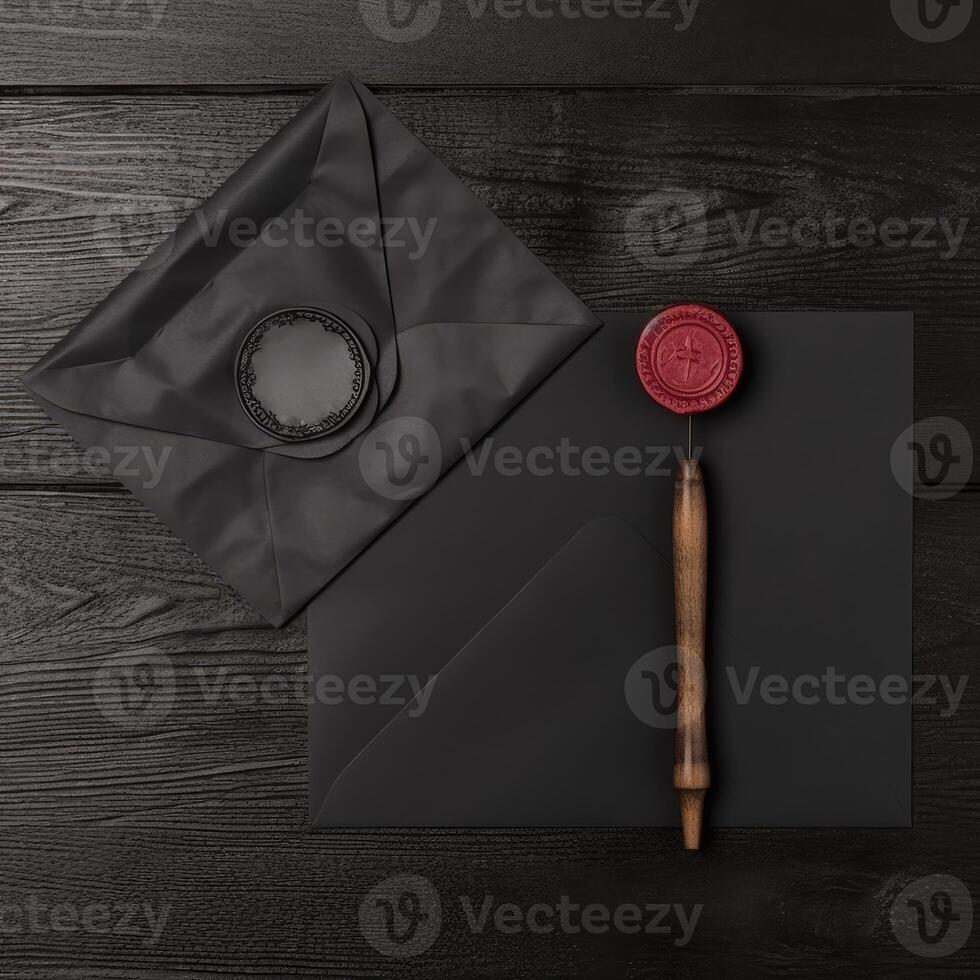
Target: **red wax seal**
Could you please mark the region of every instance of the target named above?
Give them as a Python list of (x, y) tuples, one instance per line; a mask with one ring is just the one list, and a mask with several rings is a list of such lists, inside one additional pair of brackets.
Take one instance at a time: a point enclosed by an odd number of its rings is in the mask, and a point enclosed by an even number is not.
[(716, 408), (731, 395), (741, 375), (743, 362), (741, 346), (732, 326), (720, 313), (700, 305), (689, 304), (670, 307), (659, 314), (644, 328), (637, 347), (636, 364), (640, 379), (647, 393), (662, 406), (680, 415), (690, 415)]

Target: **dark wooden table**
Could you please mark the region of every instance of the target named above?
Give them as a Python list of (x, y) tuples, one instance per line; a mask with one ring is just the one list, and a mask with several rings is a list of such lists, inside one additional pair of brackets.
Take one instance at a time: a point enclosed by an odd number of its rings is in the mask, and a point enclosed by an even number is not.
[[(902, 888), (933, 873), (956, 876), (980, 899), (980, 700), (976, 685), (980, 504), (975, 482), (950, 499), (915, 504), (915, 672), (969, 679), (958, 713), (926, 702), (915, 705), (914, 831), (741, 830), (713, 833), (703, 856), (680, 853), (675, 832), (372, 832), (309, 834), (306, 821), (306, 704), (287, 684), (257, 696), (254, 685), (284, 677), (301, 687), (306, 672), (304, 619), (270, 630), (177, 539), (31, 404), (17, 378), (339, 69), (350, 68), (588, 302), (598, 308), (648, 310), (691, 296), (727, 308), (914, 308), (917, 323), (915, 417), (951, 416), (980, 436), (980, 13), (956, 39), (926, 44), (912, 22), (914, 4), (856, 4), (847, 0), (646, 2), (640, 21), (613, 12), (604, 18), (504, 16), (477, 3), (414, 4), (414, 17), (400, 22), (381, 0), (212, 0), (0, 0), (0, 637), (0, 976), (16, 978), (282, 976), (469, 978), (783, 976), (976, 976), (980, 970), (980, 929), (960, 951), (934, 960), (913, 955), (893, 933), (889, 911)], [(501, 903), (673, 903), (704, 906), (690, 943), (670, 935), (472, 930), (460, 900)], [(383, 955), (359, 929), (358, 906), (377, 883), (394, 875), (423, 875), (442, 899), (442, 929), (429, 950), (401, 960)], [(835, 242), (822, 232), (778, 240), (745, 230), (770, 218), (811, 230), (829, 217), (930, 222), (929, 240)], [(106, 678), (129, 672), (142, 684), (143, 710), (124, 715), (101, 694)], [(665, 195), (699, 220), (699, 239), (645, 220)], [(207, 693), (234, 675), (249, 678), (234, 697)], [(966, 229), (959, 244), (943, 240), (941, 220)], [(384, 40), (385, 24), (415, 40)]]

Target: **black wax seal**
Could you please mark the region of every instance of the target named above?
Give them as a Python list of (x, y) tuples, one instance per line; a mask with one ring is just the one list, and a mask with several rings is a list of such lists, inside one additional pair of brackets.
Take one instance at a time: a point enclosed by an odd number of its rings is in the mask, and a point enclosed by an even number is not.
[(239, 351), (236, 374), (241, 403), (252, 422), (266, 432), (284, 441), (303, 441), (327, 435), (342, 427), (356, 413), (368, 389), (370, 369), (363, 347), (348, 323), (335, 314), (313, 308), (296, 308), (281, 311), (264, 318), (247, 335)]

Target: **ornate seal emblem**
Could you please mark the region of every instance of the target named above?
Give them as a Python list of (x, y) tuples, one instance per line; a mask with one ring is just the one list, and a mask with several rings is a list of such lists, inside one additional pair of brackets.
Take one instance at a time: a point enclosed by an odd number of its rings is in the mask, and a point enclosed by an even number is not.
[(742, 374), (743, 358), (740, 343), (730, 323), (720, 313), (703, 306), (690, 304), (667, 308), (648, 323), (641, 335), (636, 352), (636, 365), (639, 377), (648, 394), (661, 405), (678, 414), (689, 415), (715, 408), (730, 396)]
[(236, 369), (237, 384), (242, 406), (252, 422), (264, 431), (283, 441), (303, 441), (330, 434), (344, 425), (360, 407), (369, 385), (369, 366), (363, 347), (351, 327), (342, 319), (334, 314), (318, 309), (296, 308), (278, 312), (263, 319), (247, 335), (239, 351)]

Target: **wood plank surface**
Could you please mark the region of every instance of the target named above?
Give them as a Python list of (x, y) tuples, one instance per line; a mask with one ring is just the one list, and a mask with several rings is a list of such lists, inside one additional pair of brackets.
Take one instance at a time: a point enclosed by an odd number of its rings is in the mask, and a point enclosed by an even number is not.
[(209, 0), (4, 0), (0, 7), (0, 85), (32, 88), (40, 86), (317, 84), (350, 69), (366, 82), (393, 85), (619, 85), (791, 83), (796, 84), (976, 84), (980, 79), (976, 50), (978, 23), (971, 0), (950, 7), (946, 18), (937, 0), (928, 0), (925, 22), (918, 16), (918, 0), (866, 3), (849, 0), (566, 0), (251, 0)]
[[(647, 310), (689, 297), (731, 308), (913, 308), (916, 313), (916, 416), (952, 415), (980, 438), (980, 402), (976, 397), (975, 366), (980, 358), (980, 185), (980, 96), (634, 96), (626, 92), (475, 92), (447, 97), (430, 93), (383, 93), (383, 101), (593, 307)], [(39, 412), (18, 383), (18, 376), (103, 297), (199, 203), (305, 103), (309, 94), (240, 96), (23, 98), (0, 101), (0, 481), (9, 483), (99, 483), (112, 477)], [(688, 223), (664, 223), (675, 204)], [(955, 155), (936, 150), (955, 137)]]
[[(257, 841), (230, 830), (172, 835), (149, 829), (83, 827), (55, 839), (38, 834), (6, 835), (0, 846), (0, 893), (27, 917), (32, 887), (44, 880), (37, 920), (47, 926), (53, 905), (84, 910), (98, 904), (109, 909), (105, 930), (122, 924), (122, 909), (136, 904), (125, 935), (43, 930), (5, 936), (0, 962), (5, 976), (26, 980), (237, 977), (406, 978), (445, 980), (532, 977), (536, 980), (630, 980), (662, 976), (699, 980), (707, 976), (806, 978), (841, 975), (871, 978), (972, 977), (980, 966), (975, 944), (946, 961), (917, 958), (896, 941), (889, 922), (891, 906), (906, 884), (941, 869), (975, 883), (979, 846), (974, 835), (955, 841), (943, 833), (763, 832), (733, 831), (712, 841), (711, 857), (686, 856), (667, 833), (591, 832), (353, 833), (323, 837), (270, 831)], [(381, 881), (400, 875), (420, 876), (433, 885), (442, 917), (432, 945), (409, 958), (387, 957), (370, 945), (359, 923), (359, 908)], [(668, 934), (563, 932), (497, 931), (492, 912), (510, 902), (523, 912), (543, 902), (555, 909), (563, 898), (578, 906), (680, 906), (695, 928), (685, 946), (674, 916), (658, 925)], [(488, 925), (478, 921), (485, 902), (492, 911)], [(643, 911), (644, 930), (657, 913)]]

